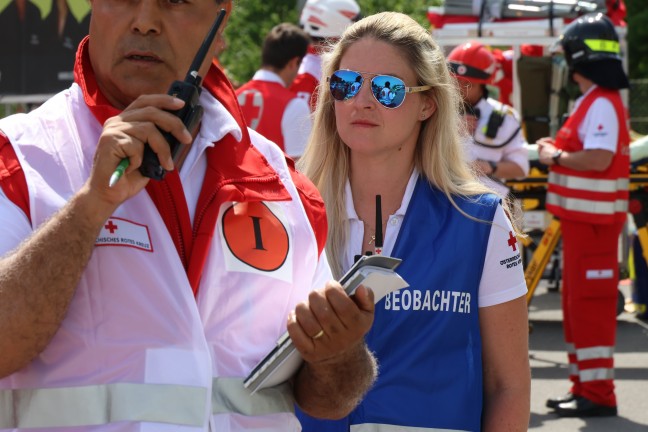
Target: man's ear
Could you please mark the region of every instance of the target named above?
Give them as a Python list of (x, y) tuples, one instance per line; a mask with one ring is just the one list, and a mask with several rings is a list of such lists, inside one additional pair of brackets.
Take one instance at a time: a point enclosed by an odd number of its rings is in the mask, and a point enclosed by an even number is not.
[(224, 31), (229, 20), (232, 12), (233, 6), (232, 0), (221, 0), (220, 5), (219, 3), (220, 8), (218, 9), (222, 8), (226, 10), (226, 15), (222, 24), (220, 32)]
[(294, 68), (295, 69), (299, 69), (302, 59), (302, 57), (293, 57), (289, 62), (290, 66)]
[(229, 18), (230, 14), (231, 15), (233, 7), (233, 1), (231, 0), (225, 0), (225, 3), (224, 8), (226, 9), (227, 17)]

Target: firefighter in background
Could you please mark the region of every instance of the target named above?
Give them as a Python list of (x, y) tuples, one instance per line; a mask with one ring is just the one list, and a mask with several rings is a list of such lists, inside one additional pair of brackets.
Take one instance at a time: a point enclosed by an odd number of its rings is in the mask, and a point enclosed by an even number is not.
[(337, 40), (348, 26), (361, 17), (360, 8), (355, 0), (307, 0), (300, 17), (300, 26), (311, 36), (312, 44), (308, 47), (308, 52), (301, 64), (297, 75), (290, 88), (294, 92), (309, 103), (311, 111), (315, 110), (317, 95), (316, 89), (321, 77), (322, 62), (319, 54), (328, 47), (327, 41)]
[(43, 25), (43, 10), (36, 4), (28, 0), (8, 0), (0, 1), (0, 96), (11, 95), (47, 93), (49, 89), (44, 84), (41, 79), (43, 70), (47, 70), (47, 64), (44, 60), (44, 53), (46, 53), (46, 44), (54, 37), (49, 28)]
[(478, 42), (470, 41), (453, 49), (447, 59), (452, 73), (455, 77), (464, 102), (464, 116), (467, 130), (471, 137), (470, 154), (475, 169), (482, 174), (482, 180), (504, 197), (508, 192), (508, 188), (501, 182), (506, 179), (527, 177), (529, 166), (527, 143), (522, 133), (519, 115), (513, 108), (489, 97), (486, 86), (494, 81), (497, 66), (495, 58), (487, 48)]
[(40, 73), (49, 93), (58, 92), (70, 86), (74, 80), (73, 70), (77, 48), (82, 39), (88, 34), (91, 7), (87, 0), (54, 0), (51, 12), (43, 24), (50, 27), (50, 34), (56, 35), (46, 42), (48, 46), (45, 55), (46, 60), (49, 64), (48, 68)]
[(272, 28), (265, 38), (262, 50), (262, 64), (251, 80), (236, 90), (238, 101), (248, 126), (275, 143), (289, 156), (296, 158), (301, 156), (311, 130), (310, 111), (307, 102), (297, 96), (288, 87), (295, 77), (304, 56), (310, 43), (310, 38), (301, 28), (291, 23), (282, 23)]
[(554, 409), (558, 415), (576, 417), (617, 415), (617, 407), (613, 379), (613, 354), (615, 343), (618, 267), (617, 257), (618, 239), (626, 218), (628, 197), (629, 157), (629, 135), (626, 116), (619, 90), (630, 86), (622, 67), (618, 38), (614, 26), (607, 17), (599, 13), (579, 18), (566, 27), (557, 44), (564, 53), (571, 77), (578, 85), (583, 96), (576, 101), (573, 111), (554, 139), (548, 138), (539, 139), (539, 160), (550, 167), (546, 208), (561, 220), (564, 264), (562, 298), (564, 335), (568, 350), (569, 370), (572, 387), (566, 395), (548, 400), (547, 407)]

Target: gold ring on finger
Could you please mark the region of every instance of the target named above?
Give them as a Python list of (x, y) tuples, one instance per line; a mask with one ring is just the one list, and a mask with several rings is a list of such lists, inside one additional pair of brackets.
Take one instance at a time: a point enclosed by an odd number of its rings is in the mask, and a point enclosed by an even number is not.
[(321, 338), (325, 333), (323, 329), (321, 329), (318, 333), (313, 336), (312, 339), (315, 340)]

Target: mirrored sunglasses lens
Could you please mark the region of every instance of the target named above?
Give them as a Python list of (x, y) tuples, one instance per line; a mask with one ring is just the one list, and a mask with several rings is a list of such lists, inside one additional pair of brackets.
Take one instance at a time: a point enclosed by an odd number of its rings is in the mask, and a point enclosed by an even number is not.
[(342, 70), (340, 70), (333, 73), (331, 77), (329, 86), (332, 95), (335, 100), (342, 101), (347, 100), (355, 96), (359, 91), (363, 80), (361, 75), (357, 72)]
[(395, 108), (401, 105), (405, 97), (405, 85), (403, 81), (395, 77), (383, 75), (378, 75), (373, 78), (372, 83), (372, 91), (377, 100), (384, 106), (388, 108)]

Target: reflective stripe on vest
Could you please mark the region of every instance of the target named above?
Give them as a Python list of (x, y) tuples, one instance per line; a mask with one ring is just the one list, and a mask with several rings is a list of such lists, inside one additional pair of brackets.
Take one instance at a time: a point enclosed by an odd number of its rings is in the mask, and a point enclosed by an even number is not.
[(567, 188), (572, 189), (596, 192), (611, 193), (621, 191), (627, 191), (629, 186), (629, 178), (620, 178), (616, 180), (600, 179), (594, 179), (572, 176), (563, 174), (559, 174), (555, 172), (550, 172), (548, 182), (560, 186)]
[(281, 384), (270, 388), (262, 389), (253, 394), (243, 386), (243, 378), (221, 378), (213, 379), (212, 402), (212, 410), (213, 414), (217, 414), (236, 413), (248, 416), (266, 415), (267, 414), (294, 412), (294, 401), (292, 390), (288, 383)]
[(581, 382), (586, 382), (602, 380), (610, 380), (614, 379), (614, 369), (608, 368), (597, 368), (595, 369), (589, 369), (580, 371), (578, 374)]
[(613, 358), (614, 347), (608, 346), (595, 346), (597, 347), (583, 348), (576, 350), (576, 353), (578, 361), (590, 360), (595, 359), (609, 359)]
[(196, 427), (203, 427), (207, 422), (206, 414), (207, 389), (203, 387), (157, 384), (115, 383), (99, 385), (37, 389), (0, 390), (0, 428), (42, 428), (87, 426), (100, 425), (123, 421), (164, 423)]
[(577, 363), (570, 363), (568, 366), (569, 375), (572, 376), (577, 376), (579, 375), (579, 371)]
[(576, 354), (576, 351), (575, 347), (573, 343), (565, 343), (565, 347), (568, 354)]
[[(204, 417), (206, 388), (174, 385), (116, 383), (92, 386), (33, 389), (0, 390), (0, 428), (43, 428), (99, 425), (122, 421), (156, 422), (201, 427), (208, 421)], [(243, 386), (241, 378), (217, 378), (213, 380), (212, 407), (213, 414), (234, 413), (251, 416), (277, 413), (294, 412), (294, 401), (290, 384), (285, 384), (261, 390), (252, 395)]]
[(628, 200), (617, 200), (613, 202), (603, 202), (599, 201), (575, 198), (569, 198), (558, 195), (552, 192), (548, 192), (546, 196), (546, 203), (557, 206), (564, 209), (569, 210), (601, 215), (613, 215), (616, 213), (626, 213), (628, 209)]
[(352, 432), (468, 432), (468, 431), (449, 429), (428, 428), (422, 427), (411, 427), (395, 425), (385, 424), (362, 424), (358, 425), (351, 425), (350, 430)]

